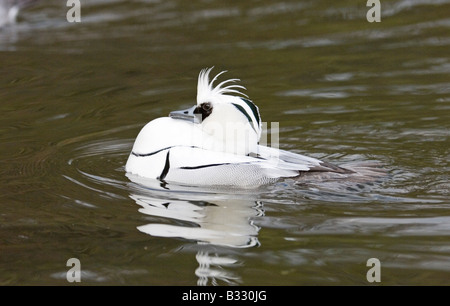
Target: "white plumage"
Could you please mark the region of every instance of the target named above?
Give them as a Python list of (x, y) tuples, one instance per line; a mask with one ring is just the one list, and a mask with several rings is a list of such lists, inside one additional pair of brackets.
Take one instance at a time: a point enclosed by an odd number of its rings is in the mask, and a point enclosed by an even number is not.
[(188, 110), (171, 112), (169, 117), (158, 118), (148, 123), (140, 132), (136, 139), (125, 168), (127, 172), (144, 177), (156, 179), (166, 182), (174, 182), (182, 184), (208, 186), (217, 185), (228, 186), (251, 187), (270, 183), (285, 177), (296, 177), (305, 172), (326, 171), (340, 173), (347, 173), (351, 171), (323, 162), (317, 159), (265, 146), (259, 145), (261, 135), (262, 125), (258, 107), (238, 90), (246, 88), (240, 85), (234, 84), (239, 79), (229, 79), (214, 87), (213, 83), (222, 72), (209, 81), (211, 68), (202, 70), (199, 74), (197, 92), (197, 104)]

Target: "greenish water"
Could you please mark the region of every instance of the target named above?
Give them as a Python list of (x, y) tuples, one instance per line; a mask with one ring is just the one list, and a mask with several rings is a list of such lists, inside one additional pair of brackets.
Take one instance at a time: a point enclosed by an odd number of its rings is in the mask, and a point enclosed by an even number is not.
[[(0, 30), (0, 285), (66, 285), (67, 259), (79, 258), (82, 270), (82, 284), (207, 285), (368, 285), (366, 261), (377, 257), (381, 263), (381, 285), (450, 285), (450, 185), (449, 181), (450, 81), (450, 1), (381, 0), (381, 23), (368, 23), (366, 1), (174, 1), (82, 1), (82, 23), (67, 23), (65, 1), (44, 1), (20, 13), (17, 23)], [(228, 70), (226, 77), (241, 79), (251, 99), (260, 107), (263, 122), (280, 122), (280, 148), (338, 163), (375, 161), (384, 164), (389, 176), (372, 184), (326, 183), (295, 185), (289, 180), (255, 190), (207, 191), (196, 188), (174, 191), (139, 185), (125, 175), (124, 166), (136, 135), (147, 121), (193, 105), (196, 95), (196, 78), (201, 68), (215, 66), (215, 71)]]

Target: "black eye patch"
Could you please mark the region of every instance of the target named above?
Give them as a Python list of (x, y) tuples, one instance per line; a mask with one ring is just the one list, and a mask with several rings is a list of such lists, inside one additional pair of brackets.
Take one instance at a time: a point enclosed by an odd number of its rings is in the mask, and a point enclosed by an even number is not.
[(212, 104), (209, 102), (205, 102), (207, 103), (203, 103), (200, 105), (194, 110), (194, 114), (201, 114), (202, 116), (202, 121), (206, 119), (212, 112), (213, 108)]

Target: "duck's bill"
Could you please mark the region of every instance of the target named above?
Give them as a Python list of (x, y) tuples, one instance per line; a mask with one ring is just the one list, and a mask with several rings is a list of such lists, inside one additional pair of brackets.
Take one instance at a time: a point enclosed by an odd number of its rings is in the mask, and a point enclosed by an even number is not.
[(201, 114), (195, 114), (194, 111), (195, 111), (197, 107), (196, 105), (188, 109), (177, 111), (173, 111), (169, 113), (169, 117), (173, 118), (174, 119), (179, 119), (184, 120), (195, 123), (201, 123)]

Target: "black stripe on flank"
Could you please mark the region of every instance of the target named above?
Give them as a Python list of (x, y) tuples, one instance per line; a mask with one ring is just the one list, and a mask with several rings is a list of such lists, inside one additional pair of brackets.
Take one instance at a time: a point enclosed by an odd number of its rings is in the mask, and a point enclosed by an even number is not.
[(145, 153), (143, 154), (139, 153), (131, 152), (131, 154), (137, 157), (145, 157), (153, 155), (165, 150), (167, 150), (173, 147), (167, 147), (150, 153)]
[[(172, 148), (177, 146), (171, 146), (149, 153), (139, 153), (131, 152), (131, 154), (137, 157), (145, 157), (150, 156), (156, 154), (165, 150), (171, 149)], [(188, 146), (191, 148), (197, 148), (199, 147), (193, 146)]]
[(169, 150), (166, 156), (166, 159), (164, 169), (163, 168), (161, 175), (157, 178), (160, 180), (164, 180), (164, 179), (168, 173), (169, 171), (170, 166), (169, 157), (170, 152)]
[(262, 157), (258, 154), (251, 152), (248, 154), (247, 155), (247, 156), (252, 157), (257, 159), (266, 160), (268, 159)]
[(232, 103), (237, 109), (245, 115), (249, 122), (252, 126), (252, 127), (255, 131), (256, 133), (257, 131), (252, 120), (248, 114), (243, 107), (237, 104)]
[(260, 115), (257, 107), (253, 102), (247, 99), (241, 97), (241, 101), (242, 100), (249, 106), (252, 111), (255, 118), (258, 122), (258, 125), (261, 125), (260, 119)]
[(211, 164), (198, 166), (188, 167), (180, 167), (180, 169), (191, 170), (199, 169), (204, 168), (218, 166), (224, 165), (228, 165), (230, 163), (223, 163), (221, 164)]

